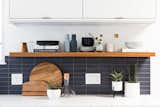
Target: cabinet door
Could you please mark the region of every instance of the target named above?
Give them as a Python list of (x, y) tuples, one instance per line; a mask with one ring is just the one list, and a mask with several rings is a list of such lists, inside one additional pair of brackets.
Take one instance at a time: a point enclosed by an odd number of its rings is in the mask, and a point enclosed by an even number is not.
[(148, 18), (154, 18), (156, 13), (156, 1), (154, 0), (119, 0), (124, 2), (121, 2), (121, 16), (125, 18), (136, 18), (134, 19), (139, 18), (145, 19)]
[(81, 18), (82, 16), (82, 0), (10, 0), (10, 17), (13, 18), (46, 18)]
[(89, 18), (122, 18), (151, 18), (155, 17), (155, 0), (84, 0), (84, 17)]

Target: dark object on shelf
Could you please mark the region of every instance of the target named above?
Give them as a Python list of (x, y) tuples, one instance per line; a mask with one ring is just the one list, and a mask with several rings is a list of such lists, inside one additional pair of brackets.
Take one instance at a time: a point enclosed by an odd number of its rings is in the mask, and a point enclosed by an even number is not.
[(34, 52), (58, 52), (58, 50), (56, 49), (34, 49)]
[(45, 46), (48, 45), (53, 45), (51, 46), (55, 45), (59, 45), (59, 41), (37, 41), (37, 45)]
[(70, 52), (77, 52), (77, 45), (76, 34), (72, 34), (72, 39), (70, 43)]
[(28, 43), (24, 42), (22, 44), (22, 52), (28, 52), (27, 44)]
[(86, 47), (90, 46), (94, 46), (94, 39), (91, 37), (82, 37), (82, 46), (88, 46)]
[(94, 42), (94, 38), (92, 37), (83, 37), (82, 39), (82, 43), (80, 49), (81, 52), (91, 52), (95, 51)]

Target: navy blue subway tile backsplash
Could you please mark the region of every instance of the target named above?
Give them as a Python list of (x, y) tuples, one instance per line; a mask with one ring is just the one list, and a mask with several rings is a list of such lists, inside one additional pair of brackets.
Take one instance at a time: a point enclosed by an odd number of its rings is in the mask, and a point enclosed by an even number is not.
[[(68, 71), (71, 75), (70, 82), (71, 87), (75, 90), (77, 94), (110, 94), (112, 93), (111, 88), (111, 79), (109, 74), (112, 72), (113, 67), (121, 70), (125, 73), (127, 73), (127, 65), (132, 64), (138, 63), (138, 79), (140, 82), (140, 88), (141, 94), (150, 94), (150, 58), (146, 57), (142, 58), (127, 58), (121, 57), (117, 58), (113, 57), (99, 58), (83, 58), (85, 57), (79, 58), (73, 57), (69, 57), (43, 58), (33, 58), (27, 57), (29, 58), (10, 57), (6, 56), (6, 59), (7, 65), (0, 65), (0, 94), (21, 94), (21, 90), (22, 86), (20, 85), (11, 85), (11, 74), (14, 73), (23, 73), (23, 82), (25, 82), (29, 80), (30, 71), (31, 71), (34, 66), (41, 62), (47, 61), (48, 62), (56, 64), (60, 68), (63, 73)], [(101, 84), (99, 85), (86, 85), (85, 82), (85, 73), (101, 73)]]

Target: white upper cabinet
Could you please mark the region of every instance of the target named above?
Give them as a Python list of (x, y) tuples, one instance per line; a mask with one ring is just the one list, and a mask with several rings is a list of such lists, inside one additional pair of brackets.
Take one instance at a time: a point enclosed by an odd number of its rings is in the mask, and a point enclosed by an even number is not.
[(102, 18), (113, 19), (115, 18), (120, 19), (122, 18), (127, 19), (144, 19), (155, 18), (156, 6), (155, 0), (84, 0), (84, 17), (87, 18)]
[[(11, 21), (16, 20), (20, 21), (20, 20), (28, 22), (32, 21), (49, 22), (55, 21), (64, 22), (69, 19), (70, 22), (82, 22), (90, 22), (94, 21), (101, 22), (105, 21), (108, 22), (112, 22), (110, 21), (117, 22), (124, 21), (119, 19), (125, 19), (125, 21), (133, 21), (138, 20), (139, 22), (152, 20), (153, 21), (154, 21), (156, 12), (156, 0), (10, 0), (10, 17)], [(45, 20), (48, 19), (50, 20)]]
[(81, 18), (82, 16), (82, 0), (10, 0), (10, 18), (21, 19), (32, 19), (49, 18), (54, 18), (58, 19), (69, 18)]

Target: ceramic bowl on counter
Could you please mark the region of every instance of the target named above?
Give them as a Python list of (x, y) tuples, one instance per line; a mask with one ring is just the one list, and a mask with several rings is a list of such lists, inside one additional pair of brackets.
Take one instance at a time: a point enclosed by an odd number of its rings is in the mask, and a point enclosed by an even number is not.
[(143, 47), (143, 43), (139, 41), (132, 41), (130, 42), (125, 42), (125, 46), (129, 49), (133, 49), (142, 48)]

